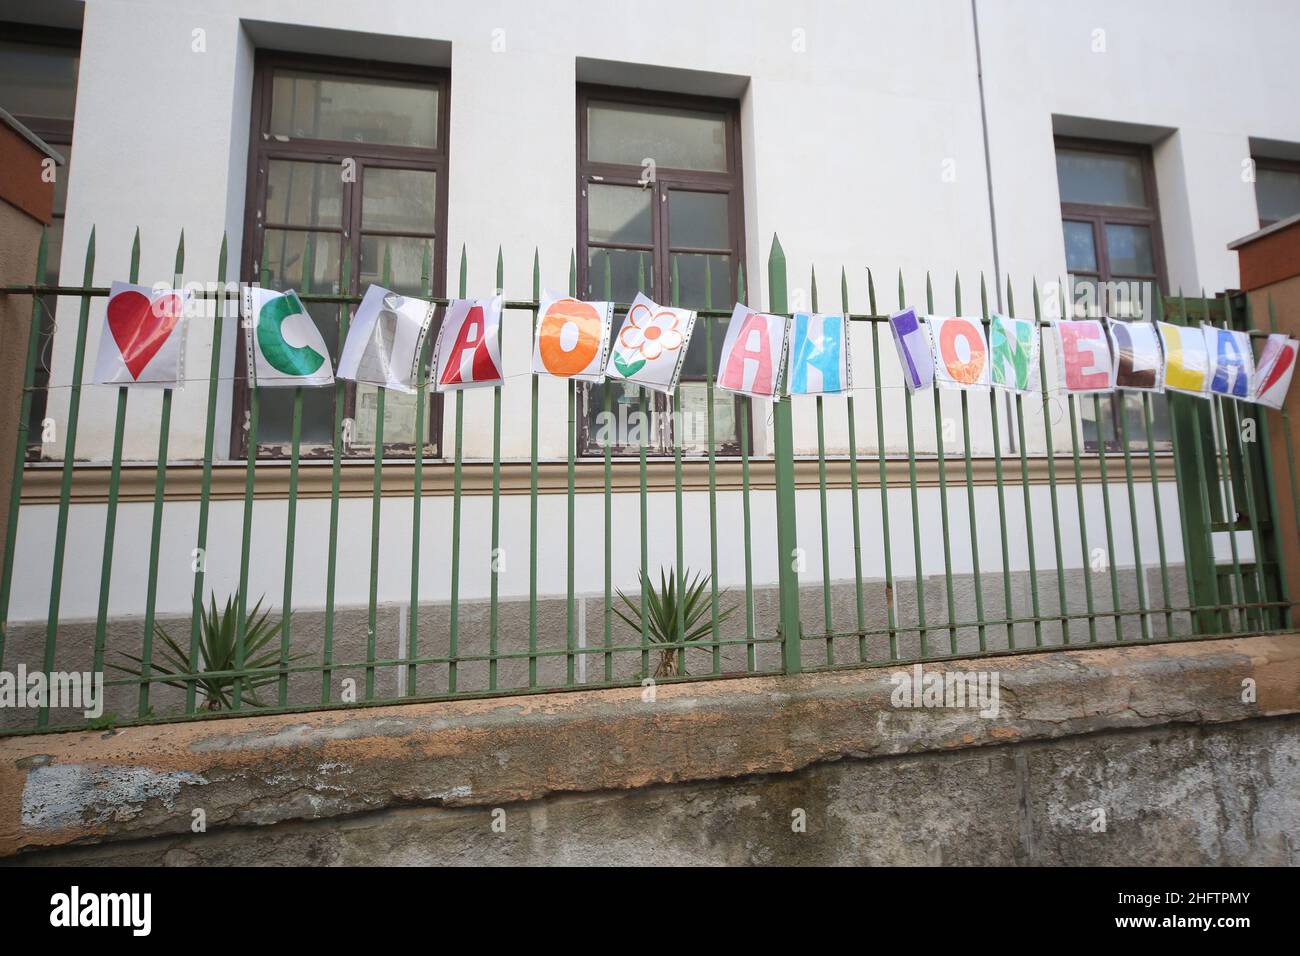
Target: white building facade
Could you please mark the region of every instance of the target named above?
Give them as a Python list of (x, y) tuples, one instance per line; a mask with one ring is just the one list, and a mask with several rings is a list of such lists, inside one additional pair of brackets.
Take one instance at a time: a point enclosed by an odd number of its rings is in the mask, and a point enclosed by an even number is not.
[[(606, 4), (381, 0), (96, 0), (83, 4), (0, 4), (5, 55), (51, 42), (31, 26), (75, 31), (79, 42), (59, 274), (64, 285), (79, 284), (89, 235), (95, 234), (94, 286), (126, 278), (135, 228), (142, 234), (141, 283), (170, 282), (177, 239), (184, 230), (185, 281), (212, 282), (224, 234), (232, 279), (301, 287), (309, 235), (312, 291), (361, 291), (388, 266), (398, 290), (418, 294), (427, 252), (432, 293), (456, 295), (463, 247), (469, 295), (492, 294), (500, 249), (506, 300), (531, 299), (535, 252), (543, 288), (565, 289), (574, 255), (580, 292), (599, 299), (608, 258), (616, 300), (629, 301), (640, 269), (660, 302), (676, 266), (683, 301), (702, 307), (707, 260), (714, 308), (730, 308), (742, 264), (750, 304), (768, 304), (768, 256), (775, 234), (785, 252), (792, 309), (811, 305), (814, 267), (821, 310), (839, 310), (842, 269), (852, 313), (894, 311), (901, 271), (907, 304), (926, 311), (925, 281), (932, 278), (935, 313), (955, 314), (954, 281), (960, 276), (963, 314), (978, 312), (981, 277), (991, 308), (1030, 315), (1034, 279), (1044, 293), (1044, 319), (1059, 314), (1058, 277), (1159, 283), (1166, 292), (1232, 289), (1238, 279), (1230, 241), (1300, 210), (1299, 11), (1285, 0), (1046, 3), (1025, 0)], [(189, 323), (186, 388), (176, 391), (170, 417), (168, 505), (160, 533), (159, 614), (188, 614), (197, 511), (193, 484), (204, 452), (211, 317)], [(539, 380), (540, 594), (565, 593), (565, 463), (572, 433), (578, 452), (577, 538), (599, 558), (603, 537), (602, 461), (581, 421), (570, 424), (564, 381)], [(500, 444), (507, 494), (501, 497), (502, 599), (529, 595), (531, 409), (530, 312), (506, 311)], [(70, 515), (62, 616), (94, 618), (104, 536), (103, 471), (113, 452), (115, 389), (84, 387), (76, 452), (88, 475)], [(242, 542), (244, 392), (235, 321), (228, 318), (221, 347), (207, 587), (222, 596), (236, 588)], [(347, 394), (356, 447), (345, 464), (337, 538), (343, 558), (335, 595), (340, 607), (367, 603), (372, 513), (373, 393)], [(492, 581), (486, 469), (493, 451), (491, 390), (465, 395), (462, 444), (470, 480), (463, 500), (460, 599), (485, 599)], [(397, 605), (409, 600), (411, 405), (390, 399), (378, 600)], [(286, 405), (264, 405), (250, 576), (267, 595), (279, 595), (284, 571)], [(419, 599), (445, 602), (450, 574), (448, 463), (456, 439), (451, 402), (430, 401)], [(874, 466), (879, 447), (874, 390), (882, 389), (884, 452), (893, 461), (907, 457), (900, 368), (886, 334), (876, 381), (869, 324), (854, 323), (856, 452)], [(305, 453), (293, 590), (302, 608), (324, 605), (331, 459)], [(21, 515), (11, 621), (45, 619), (57, 504), (33, 492)], [(146, 491), (119, 504), (110, 613), (139, 615), (147, 589), (153, 470)], [(739, 404), (718, 397), (720, 581), (744, 587), (738, 552), (742, 505), (734, 464)], [(614, 463), (615, 585), (635, 586), (640, 516), (634, 458)], [(991, 484), (974, 489), (981, 564), (998, 566), (1000, 535), (1012, 539), (1012, 569), (1025, 569), (1025, 514), (1018, 504), (1001, 525)], [(652, 455), (649, 566), (673, 565), (676, 549), (671, 456)], [(59, 302), (44, 418), (66, 422), (79, 301)], [(695, 478), (684, 495), (686, 563), (709, 567), (710, 524), (701, 445), (685, 455)], [(133, 391), (123, 449), (127, 477), (157, 457), (160, 396)], [(1001, 416), (1001, 452), (1019, 457), (1008, 403), (972, 402), (971, 451), (978, 463), (993, 454), (992, 408)], [(800, 472), (800, 539), (813, 580), (823, 568), (815, 469)], [(752, 495), (755, 583), (776, 581), (771, 492)], [(907, 485), (890, 487), (894, 574), (913, 574)], [(882, 578), (880, 506), (875, 487), (862, 493), (863, 574)], [(925, 572), (942, 569), (937, 487), (921, 488)], [(825, 401), (825, 450), (836, 461), (849, 452), (846, 402)], [(305, 407), (304, 446), (331, 443), (333, 392)], [(831, 579), (853, 579), (855, 553), (838, 518), (828, 544)], [(794, 403), (796, 454), (817, 454), (814, 403)], [(953, 497), (953, 567), (972, 566), (964, 501)], [(749, 434), (756, 459), (772, 449), (770, 404), (754, 402)], [(1025, 403), (1025, 443), (1035, 458), (1047, 451), (1040, 403)], [(926, 398), (914, 429), (917, 454), (933, 456), (937, 427)], [(58, 473), (64, 432), (58, 427), (28, 476)], [(600, 560), (578, 561), (578, 592), (601, 590)], [(702, 408), (703, 357), (695, 356), (683, 402)], [(92, 301), (85, 354), (94, 356), (105, 303)], [(1034, 523), (1041, 564), (1053, 545), (1050, 516)], [(833, 513), (847, 516), (850, 491), (838, 482), (829, 493)], [(1047, 516), (1047, 486), (1036, 478), (1030, 489), (1034, 513)], [(1154, 510), (1146, 488), (1138, 501), (1142, 534), (1150, 534)], [(1166, 481), (1165, 528), (1178, 529), (1176, 494)], [(1056, 452), (1070, 453), (1069, 419), (1056, 422)], [(1070, 566), (1080, 566), (1076, 529), (1064, 529)], [(941, 420), (961, 415), (956, 394), (944, 396)], [(1101, 485), (1091, 484), (1087, 512), (1099, 516)], [(946, 450), (961, 455), (962, 426)]]

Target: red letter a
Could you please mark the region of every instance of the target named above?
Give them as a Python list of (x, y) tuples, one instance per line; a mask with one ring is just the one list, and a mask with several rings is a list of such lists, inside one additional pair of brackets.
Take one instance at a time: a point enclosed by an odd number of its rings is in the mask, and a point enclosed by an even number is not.
[[(746, 316), (719, 382), (719, 387), (770, 395), (773, 390), (773, 361), (769, 345), (768, 320), (760, 313), (750, 312)], [(745, 366), (747, 362), (754, 362), (756, 366), (751, 388), (745, 389)]]
[[(464, 384), (468, 382), (479, 382), (502, 378), (500, 372), (495, 366), (487, 348), (484, 336), (485, 316), (481, 306), (473, 306), (462, 323), (441, 380), (440, 385)], [(471, 374), (468, 380), (462, 378), (463, 354), (468, 350), (473, 350)]]

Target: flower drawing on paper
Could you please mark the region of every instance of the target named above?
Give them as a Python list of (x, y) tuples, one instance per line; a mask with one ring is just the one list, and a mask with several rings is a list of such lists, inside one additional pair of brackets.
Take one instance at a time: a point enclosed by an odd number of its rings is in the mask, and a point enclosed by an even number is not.
[(653, 313), (643, 305), (637, 305), (632, 308), (620, 333), (620, 344), (631, 353), (639, 352), (644, 361), (655, 361), (665, 351), (675, 351), (683, 345), (683, 339), (677, 315), (667, 310)]

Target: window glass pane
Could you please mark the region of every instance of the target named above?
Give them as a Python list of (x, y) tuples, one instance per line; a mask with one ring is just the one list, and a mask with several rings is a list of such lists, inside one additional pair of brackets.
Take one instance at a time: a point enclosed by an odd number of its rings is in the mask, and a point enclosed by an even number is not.
[(358, 287), (375, 284), (404, 295), (421, 296), (426, 254), (431, 274), (434, 252), (434, 240), (426, 238), (375, 236), (363, 236), (361, 243), (362, 253)]
[(607, 102), (591, 102), (588, 108), (588, 159), (594, 162), (615, 163), (641, 167), (648, 158), (660, 167), (709, 171), (726, 171), (726, 117), (721, 114), (682, 109)]
[(273, 78), (270, 132), (275, 137), (302, 138), (435, 148), (439, 103), (438, 88), (434, 85), (277, 69)]
[(1137, 207), (1145, 207), (1147, 203), (1141, 161), (1135, 156), (1065, 149), (1057, 151), (1057, 169), (1062, 202)]
[(1117, 439), (1111, 395), (1098, 395), (1095, 404), (1092, 395), (1083, 395), (1076, 398), (1080, 421), (1080, 425), (1085, 447), (1094, 450), (1098, 448), (1098, 425), (1095, 412), (1100, 411), (1102, 443), (1113, 447)]
[(1300, 171), (1258, 169), (1256, 175), (1256, 189), (1258, 210), (1260, 221), (1267, 222), (1281, 220), (1300, 213)]
[(1097, 263), (1093, 228), (1091, 222), (1067, 220), (1063, 222), (1067, 268), (1071, 272), (1081, 271), (1086, 272), (1097, 272)]
[[(676, 401), (681, 414), (675, 419), (682, 431), (681, 440), (684, 454), (708, 455), (708, 388), (704, 382), (680, 382), (676, 394)], [(724, 442), (737, 442), (736, 404), (735, 395), (714, 389), (713, 397), (715, 446), (720, 446)]]
[(337, 233), (293, 231), (269, 228), (265, 230), (262, 263), (259, 272), (260, 281), (267, 287), (279, 290), (293, 289), (304, 292), (304, 259), (310, 245), (312, 264), (309, 279), (311, 293), (335, 293), (339, 291), (340, 237)]
[[(705, 323), (705, 319), (698, 316), (682, 371), (682, 378), (703, 379), (709, 371)], [(713, 365), (712, 372), (716, 375), (718, 361), (722, 344), (725, 338), (729, 319), (713, 319)]]
[(679, 303), (682, 307), (698, 309), (706, 308), (706, 266), (708, 283), (711, 288), (711, 308), (728, 309), (734, 304), (731, 275), (731, 257), (724, 255), (686, 254), (673, 254), (672, 259), (677, 269), (679, 288)]
[[(384, 425), (384, 446), (391, 450), (394, 445), (416, 445), (415, 432), (416, 402), (419, 396), (389, 389), (385, 396)], [(377, 420), (378, 386), (358, 384), (356, 390), (354, 445), (373, 447)], [(426, 406), (424, 439), (427, 443), (431, 418)], [(429, 401), (427, 392), (424, 401)], [(426, 361), (429, 354), (426, 348)]]
[[(1131, 449), (1145, 450), (1147, 446), (1145, 420), (1145, 412), (1142, 396), (1123, 392), (1128, 435)], [(1170, 441), (1170, 433), (1167, 396), (1163, 395), (1151, 395), (1152, 425), (1152, 441), (1155, 448), (1167, 447)]]
[(649, 252), (637, 250), (603, 249), (592, 248), (588, 253), (588, 286), (584, 294), (590, 300), (604, 300), (606, 287), (605, 276), (607, 267), (610, 274), (613, 302), (630, 303), (642, 287), (639, 283), (639, 277), (644, 276), (644, 290), (648, 296), (654, 296), (653, 255)]
[(669, 242), (672, 247), (727, 249), (731, 248), (727, 194), (669, 190)]
[(362, 225), (363, 229), (423, 232), (436, 232), (437, 188), (437, 173), (432, 171), (389, 169), (367, 167), (363, 173)]
[(266, 222), (276, 224), (340, 227), (342, 222), (343, 185), (341, 169), (338, 165), (280, 160), (269, 160), (267, 175)]
[[(614, 454), (639, 454), (643, 432), (649, 455), (661, 453), (660, 417), (656, 412), (656, 396), (647, 392), (646, 418), (639, 415), (641, 389), (633, 384), (608, 379), (606, 383), (588, 385), (583, 403), (586, 420), (587, 452), (594, 454), (603, 454), (606, 440), (611, 444)], [(613, 390), (610, 420), (603, 417), (606, 390)], [(621, 321), (616, 317), (615, 326)]]
[(73, 120), (79, 56), (77, 49), (3, 40), (0, 44), (0, 106), (16, 117)]
[(653, 190), (637, 187), (591, 184), (588, 188), (588, 225), (589, 241), (646, 244), (652, 243), (652, 220), (651, 205)]
[(1107, 256), (1111, 275), (1144, 274), (1154, 274), (1154, 264), (1151, 230), (1146, 226), (1119, 224), (1107, 224), (1105, 228)]

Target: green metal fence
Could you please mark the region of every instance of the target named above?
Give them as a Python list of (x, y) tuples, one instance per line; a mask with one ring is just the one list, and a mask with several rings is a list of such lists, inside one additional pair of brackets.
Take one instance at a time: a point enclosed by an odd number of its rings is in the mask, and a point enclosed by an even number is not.
[[(410, 536), (409, 592), (403, 654), (380, 653), (380, 551), (384, 457), (372, 460), (368, 585), (364, 624), (336, 605), (341, 540), (344, 385), (335, 385), (324, 608), (298, 608), (294, 595), (299, 494), (301, 465), (302, 389), (295, 389), (278, 631), (267, 637), (250, 605), (253, 516), (257, 508), (259, 393), (250, 391), (237, 597), (225, 633), (230, 657), (211, 655), (204, 561), (195, 563), (189, 621), (167, 633), (156, 627), (173, 392), (164, 390), (157, 422), (157, 445), (143, 620), (127, 644), (118, 646), (110, 602), (130, 390), (118, 386), (93, 637), (87, 661), (68, 660), (71, 623), (60, 617), (69, 532), (85, 511), (72, 500), (91, 301), (110, 290), (94, 286), (96, 258), (92, 231), (81, 287), (47, 287), (43, 242), (33, 284), (0, 289), (2, 294), (34, 296), (0, 590), (0, 668), (109, 670), (106, 686), (135, 692), (133, 701), (102, 719), (115, 723), (346, 706), (391, 700), (493, 695), (1005, 653), (1063, 645), (1165, 640), (1290, 629), (1292, 607), (1281, 558), (1272, 454), (1262, 419), (1248, 439), (1246, 424), (1265, 410), (1224, 400), (1168, 395), (1169, 450), (1156, 441), (1156, 397), (1118, 415), (1118, 452), (1081, 443), (1083, 417), (1103, 422), (1102, 398), (1050, 391), (1043, 348), (1039, 395), (959, 392), (953, 416), (938, 392), (900, 392), (907, 454), (888, 454), (885, 367), (895, 360), (871, 275), (866, 312), (854, 312), (842, 270), (840, 309), (869, 332), (869, 383), (861, 370), (848, 398), (815, 398), (816, 458), (800, 456), (791, 399), (771, 403), (772, 455), (753, 455), (750, 416), (766, 407), (747, 398), (739, 418), (739, 459), (740, 527), (720, 521), (713, 393), (715, 335), (731, 312), (708, 300), (700, 312), (707, 356), (707, 555), (688, 555), (681, 434), (672, 454), (673, 580), (681, 596), (691, 559), (709, 573), (699, 634), (690, 633), (682, 600), (663, 644), (649, 612), (652, 470), (644, 429), (638, 457), (616, 466), (608, 443), (602, 458), (578, 460), (576, 436), (579, 390), (568, 382), (565, 541), (540, 538), (539, 381), (529, 375), (531, 455), (527, 463), (529, 567), (526, 614), (507, 624), (494, 564), (483, 631), (470, 646), (461, 596), (464, 393), (451, 397), (454, 441), (450, 460), (412, 460), (410, 528), (382, 531)], [(60, 470), (47, 617), (9, 624), (19, 537), (29, 418), (42, 343), (42, 310), (55, 295), (79, 301), (61, 456)], [(450, 577), (444, 620), (429, 622), (420, 547), (432, 532), (424, 517), (426, 468), (451, 470)], [(221, 354), (233, 292), (215, 292), (213, 312), (195, 554), (206, 555), (210, 529)], [(576, 524), (579, 473), (594, 473), (603, 504), (602, 592), (587, 598), (578, 585), (592, 557), (580, 544)], [(1244, 297), (1159, 299), (1152, 320), (1225, 323), (1259, 337)], [(502, 534), (502, 385), (492, 389), (490, 544), (495, 557)], [(635, 467), (638, 547), (614, 546), (615, 477)], [(785, 256), (775, 239), (768, 260), (768, 311), (789, 315)], [(53, 728), (83, 722), (45, 703), (0, 732)], [(506, 323), (536, 316), (541, 285), (540, 257), (534, 252), (530, 298), (506, 301)], [(300, 289), (303, 302), (336, 305), (342, 341), (357, 296), (316, 292)], [(562, 597), (539, 594), (539, 567), (564, 559), (566, 587)], [(636, 570), (640, 604), (628, 627), (615, 581)], [(826, 421), (846, 415), (848, 455), (827, 454)], [(988, 413), (992, 456), (976, 453), (971, 420)], [(759, 557), (775, 559), (774, 588), (755, 583)], [(1043, 315), (1036, 281), (1030, 298), (1039, 336), (1056, 321)], [(428, 382), (417, 388), (416, 434), (423, 435)], [(861, 454), (857, 427), (874, 425), (874, 452)], [(720, 563), (745, 584), (733, 594), (720, 586)], [(597, 641), (580, 619), (588, 602), (598, 609)], [(1296, 495), (1294, 456), (1287, 432), (1288, 495)], [(383, 448), (384, 390), (379, 389), (376, 448)], [(138, 231), (127, 274), (138, 280), (140, 245)], [(381, 688), (377, 677), (401, 671), (398, 690)], [(1215, 535), (1227, 540), (1232, 562), (1216, 558)], [(962, 283), (954, 279), (952, 314), (962, 314)], [(321, 615), (320, 632), (302, 633), (307, 613)], [(358, 677), (355, 696), (339, 690), (344, 673)], [(223, 240), (215, 277), (224, 283), (228, 261)], [(176, 250), (175, 275), (185, 274), (184, 237)], [(458, 293), (466, 295), (467, 259), (462, 250)], [(820, 575), (802, 560), (818, 544)], [(989, 319), (988, 290), (980, 277), (980, 310)], [(775, 515), (774, 528), (755, 520), (759, 506)], [(925, 277), (926, 311), (936, 311), (933, 287)], [(747, 301), (743, 267), (736, 279), (736, 298)], [(938, 541), (926, 528), (938, 500)], [(1017, 315), (1011, 282), (1006, 284), (1007, 314)], [(898, 307), (912, 303), (900, 273)], [(1167, 517), (1170, 494), (1177, 498), (1177, 527)], [(576, 265), (570, 256), (567, 284), (576, 293)], [(667, 653), (677, 665), (652, 678)], [(503, 286), (504, 262), (497, 252), (497, 289)], [(851, 574), (832, 574), (851, 555)], [(1066, 559), (1076, 538), (1080, 562)], [(847, 470), (847, 488), (831, 477)], [(431, 286), (426, 256), (422, 289)]]

